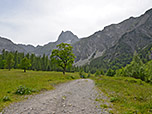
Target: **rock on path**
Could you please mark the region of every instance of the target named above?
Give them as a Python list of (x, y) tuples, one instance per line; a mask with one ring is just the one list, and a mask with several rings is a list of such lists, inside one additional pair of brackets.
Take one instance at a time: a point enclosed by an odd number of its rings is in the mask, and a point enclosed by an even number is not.
[(16, 103), (7, 108), (4, 109), (4, 114), (109, 114), (105, 109), (101, 109), (100, 106), (100, 104), (96, 101), (95, 100), (99, 94), (95, 88), (95, 86), (93, 80), (87, 79), (78, 79), (80, 80), (76, 80), (66, 83), (62, 84), (59, 86), (54, 90), (45, 92), (45, 93), (34, 96), (31, 98), (25, 101), (18, 103)]

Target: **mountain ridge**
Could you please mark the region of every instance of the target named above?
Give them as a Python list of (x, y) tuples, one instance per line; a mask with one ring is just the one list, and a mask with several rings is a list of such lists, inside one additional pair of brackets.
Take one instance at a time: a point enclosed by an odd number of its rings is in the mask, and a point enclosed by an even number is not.
[[(123, 35), (122, 36), (119, 40), (117, 44), (116, 44), (108, 50), (106, 52), (103, 56), (95, 59), (91, 62), (91, 66), (95, 67), (96, 66), (102, 67), (101, 64), (106, 67), (109, 68), (117, 69), (123, 66), (124, 66), (131, 61), (133, 54), (136, 50), (136, 52), (140, 52), (142, 50), (146, 47), (150, 46), (152, 43), (152, 12), (150, 13), (148, 13), (148, 17), (144, 23), (137, 27), (133, 30), (129, 32), (127, 32)], [(113, 66), (116, 66), (116, 68), (111, 67)], [(98, 64), (99, 62), (100, 60), (100, 65)]]
[(13, 51), (24, 52), (27, 53), (25, 52), (27, 51), (22, 48), (18, 47), (18, 45), (14, 43), (9, 39), (8, 38), (0, 37), (0, 54), (4, 48), (6, 51)]
[[(122, 35), (133, 30), (139, 26), (145, 23), (149, 15), (148, 13), (144, 13), (139, 17), (130, 17), (130, 18), (123, 21), (117, 24), (112, 24), (108, 26), (104, 27), (105, 28), (101, 31), (96, 32), (92, 35), (87, 38), (81, 40), (81, 41), (82, 42), (75, 46), (74, 44), (74, 50), (76, 50), (76, 52), (75, 53), (78, 58), (76, 60), (78, 67), (80, 64), (78, 63), (81, 63), (83, 65), (90, 62), (91, 61), (87, 58), (91, 55), (94, 55), (94, 57), (89, 57), (94, 59), (100, 56), (102, 56), (105, 51), (113, 46), (118, 42)], [(79, 49), (77, 48), (81, 48), (81, 51), (80, 53)], [(86, 50), (87, 48), (87, 51), (83, 52), (83, 50)], [(86, 45), (85, 47), (83, 46)], [(149, 12), (148, 10), (147, 12)], [(82, 48), (81, 46), (82, 44)], [(82, 52), (84, 53), (81, 53)]]

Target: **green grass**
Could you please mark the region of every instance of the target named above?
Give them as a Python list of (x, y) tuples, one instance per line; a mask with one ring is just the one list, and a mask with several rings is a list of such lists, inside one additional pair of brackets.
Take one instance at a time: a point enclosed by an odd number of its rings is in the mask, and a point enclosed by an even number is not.
[(91, 79), (95, 80), (95, 83), (97, 87), (109, 97), (109, 103), (110, 101), (113, 105), (113, 113), (116, 114), (152, 114), (152, 85), (149, 84), (144, 82), (139, 79), (137, 79), (126, 77), (111, 77), (104, 76), (100, 77), (94, 77)]
[(15, 93), (19, 87), (20, 86), (24, 86), (30, 90), (34, 91), (35, 92), (31, 94), (36, 94), (40, 92), (53, 89), (55, 85), (59, 84), (60, 83), (67, 82), (67, 81), (79, 78), (79, 77), (78, 73), (66, 73), (66, 75), (64, 75), (60, 72), (53, 72), (35, 71), (28, 71), (25, 73), (21, 70), (10, 70), (12, 71), (4, 70), (0, 70), (0, 110), (1, 112), (3, 108), (7, 106), (11, 103), (13, 102), (17, 102), (19, 101), (27, 98), (27, 95), (19, 95), (15, 94)]

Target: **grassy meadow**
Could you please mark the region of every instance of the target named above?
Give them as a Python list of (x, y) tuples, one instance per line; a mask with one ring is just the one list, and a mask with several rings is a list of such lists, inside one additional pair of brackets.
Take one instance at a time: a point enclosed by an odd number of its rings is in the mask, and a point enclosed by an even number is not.
[(32, 94), (36, 94), (42, 91), (50, 90), (54, 88), (54, 86), (60, 83), (67, 82), (67, 81), (79, 78), (79, 77), (78, 73), (66, 73), (66, 75), (63, 75), (62, 72), (54, 72), (36, 71), (28, 71), (25, 73), (24, 74), (23, 70), (13, 70), (9, 71), (6, 69), (2, 70), (1, 68), (0, 73), (0, 111), (5, 107), (9, 105), (10, 103), (19, 101), (27, 98), (27, 95), (21, 95), (15, 94), (15, 93), (19, 87), (20, 86), (24, 86), (33, 92)]
[[(112, 113), (117, 114), (152, 114), (152, 85), (149, 84), (144, 82), (139, 79), (135, 79), (130, 77), (121, 77), (95, 76), (90, 77), (95, 81), (96, 86), (107, 96), (108, 96), (108, 100), (112, 105), (108, 106), (112, 108)], [(74, 79), (78, 79), (79, 77), (79, 73), (66, 73), (66, 75), (63, 75), (62, 72), (56, 72), (36, 71), (28, 71), (25, 73), (21, 70), (13, 70), (9, 71), (6, 69), (2, 70), (1, 68), (0, 73), (0, 111), (11, 103), (20, 101), (28, 98), (28, 95), (22, 95), (16, 94), (17, 89), (21, 86), (23, 87), (25, 86), (29, 90), (33, 91), (29, 94), (36, 94), (45, 91), (53, 89), (55, 85), (69, 81)], [(109, 107), (104, 105), (104, 108)]]
[(112, 110), (114, 114), (152, 114), (152, 85), (149, 84), (144, 82), (139, 79), (136, 79), (128, 77), (114, 77), (102, 76), (100, 77), (94, 77), (91, 79), (95, 80), (95, 83), (98, 88), (106, 95), (109, 97), (109, 102), (113, 103), (112, 104)]

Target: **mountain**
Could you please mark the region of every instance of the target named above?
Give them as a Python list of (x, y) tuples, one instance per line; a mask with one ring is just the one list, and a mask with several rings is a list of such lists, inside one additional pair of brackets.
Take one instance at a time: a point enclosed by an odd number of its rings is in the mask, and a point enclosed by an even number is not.
[[(152, 25), (151, 21), (152, 19), (151, 15), (152, 13), (152, 9), (150, 9), (144, 14), (139, 17), (131, 17), (128, 19), (122, 22), (117, 24), (113, 24), (104, 28), (102, 31), (99, 31), (88, 37), (81, 39), (80, 41), (73, 45), (74, 49), (74, 53), (77, 57), (75, 66), (76, 65), (80, 66), (85, 64), (88, 63), (94, 59), (99, 58), (97, 57), (103, 58), (103, 56), (108, 56), (109, 53), (112, 52), (109, 56), (108, 59), (112, 59), (115, 53), (116, 49), (116, 47), (119, 47), (120, 45), (124, 46), (123, 51), (126, 48), (123, 43), (119, 43), (122, 42), (128, 42), (127, 46), (128, 45), (132, 46), (131, 47), (131, 48), (128, 47), (131, 52), (133, 53), (137, 48), (133, 48), (134, 44), (133, 40), (134, 41), (137, 43), (138, 47), (139, 48), (143, 48), (143, 46), (147, 45), (152, 42), (147, 42), (151, 40), (150, 39), (142, 42), (141, 40), (145, 40), (145, 36), (143, 35), (150, 35), (151, 38), (151, 32), (149, 27)], [(131, 38), (132, 41), (129, 42), (129, 38)], [(138, 43), (140, 42), (140, 46)], [(140, 37), (142, 38), (137, 38)]]
[(23, 48), (25, 50), (26, 50), (27, 53), (29, 53), (35, 50), (35, 47), (32, 45), (30, 45), (18, 44), (18, 47)]
[(17, 44), (13, 43), (12, 41), (5, 38), (0, 37), (0, 51), (1, 53), (3, 49), (7, 50), (8, 51), (15, 51), (27, 53), (35, 53), (37, 55), (44, 55), (42, 54), (50, 55), (52, 50), (57, 47), (55, 46), (63, 42), (64, 43), (74, 44), (75, 43), (80, 40), (79, 39), (79, 38), (70, 31), (62, 31), (58, 38), (59, 39), (55, 42), (51, 42), (43, 46), (39, 46), (39, 45), (35, 47), (31, 45)]
[(51, 42), (43, 46), (38, 46), (35, 48), (36, 49), (31, 52), (34, 53), (37, 55), (41, 55), (45, 54), (46, 55), (50, 55), (50, 54), (55, 47), (56, 46), (55, 42)]
[(6, 38), (0, 37), (0, 54), (4, 48), (6, 51), (11, 51), (15, 52), (16, 51), (21, 52), (25, 52), (26, 54), (26, 50), (20, 47), (16, 44), (15, 44), (10, 40)]
[(103, 56), (97, 58), (91, 61), (90, 65), (93, 67), (97, 66), (100, 67), (105, 66), (108, 68), (114, 66), (117, 68), (119, 68), (126, 65), (127, 62), (128, 64), (131, 60), (134, 52), (139, 52), (143, 50), (148, 47), (150, 47), (149, 50), (151, 49), (152, 45), (152, 9), (150, 10), (148, 10), (145, 14), (138, 18), (132, 18), (134, 19), (141, 20), (136, 24), (139, 25), (134, 28), (134, 29), (123, 34), (120, 38), (116, 44), (107, 50), (106, 51)]
[(51, 42), (43, 46), (36, 47), (36, 49), (31, 52), (39, 55), (47, 54), (45, 55), (50, 55), (53, 49), (57, 47), (55, 46), (63, 42), (64, 43), (74, 44), (75, 43), (80, 40), (79, 39), (79, 38), (70, 31), (64, 31), (66, 32), (62, 31), (58, 38), (59, 39), (55, 42)]
[(79, 41), (78, 37), (75, 35), (70, 31), (65, 31), (67, 32), (62, 31), (62, 32), (59, 36), (57, 41), (55, 42), (56, 44), (57, 45), (63, 42), (64, 43), (73, 44), (78, 41)]

